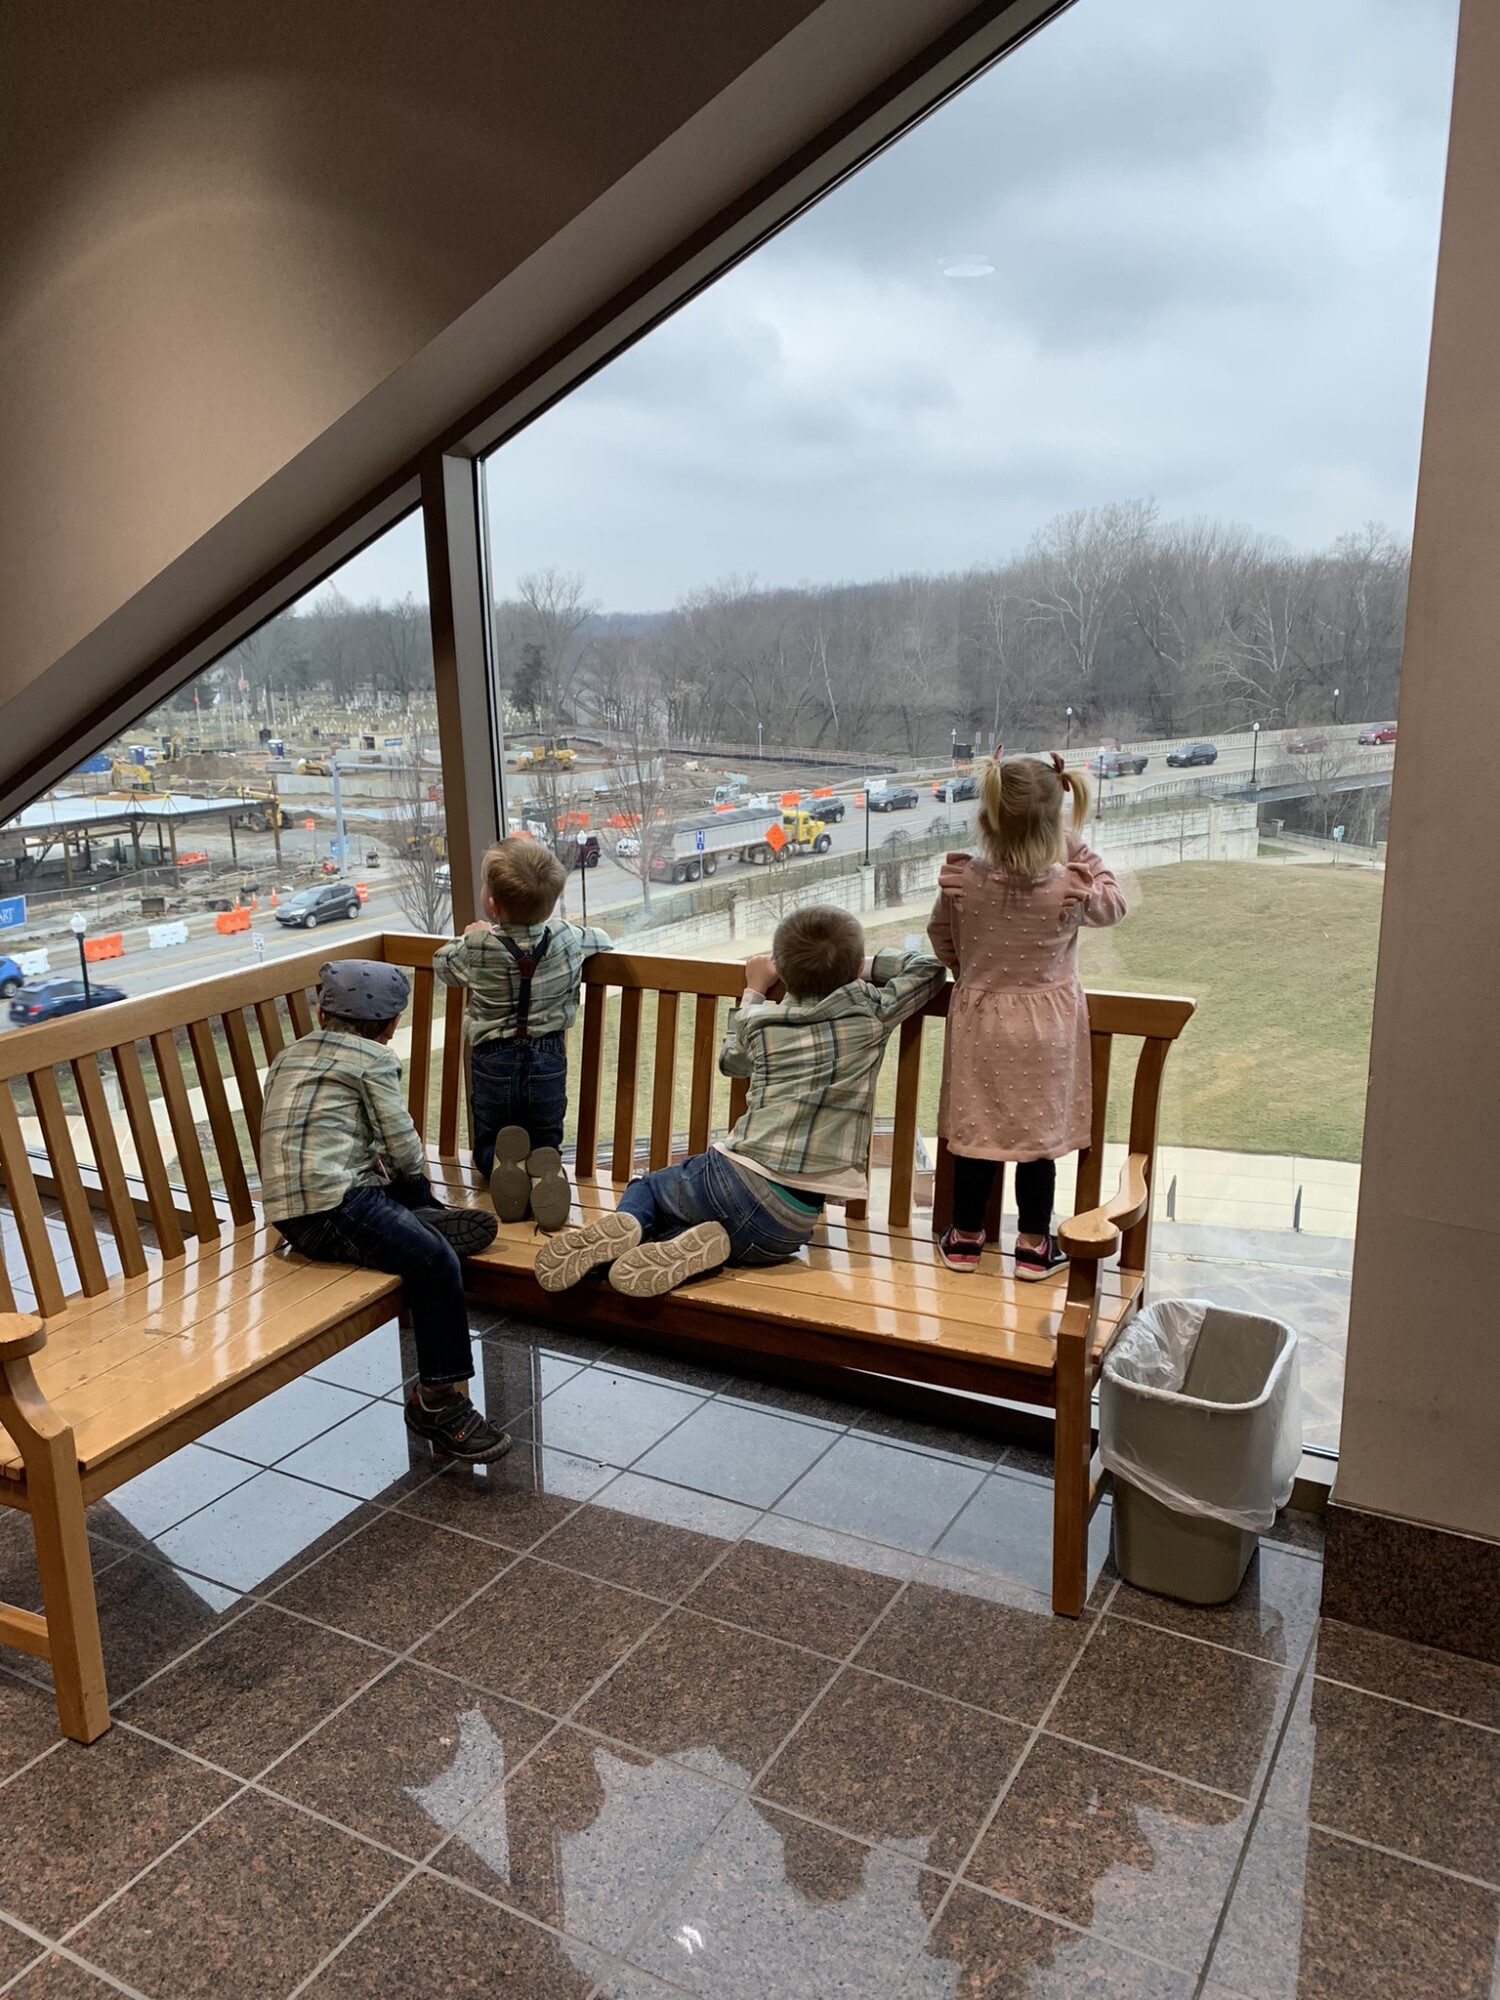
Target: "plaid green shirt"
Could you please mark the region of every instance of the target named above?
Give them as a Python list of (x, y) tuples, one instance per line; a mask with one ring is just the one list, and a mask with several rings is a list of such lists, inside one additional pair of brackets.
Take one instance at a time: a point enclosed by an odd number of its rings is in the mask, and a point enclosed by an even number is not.
[(391, 1047), (338, 1029), (316, 1029), (288, 1046), (275, 1058), (266, 1076), (261, 1136), (262, 1206), (269, 1221), (325, 1212), (338, 1207), (349, 1188), (426, 1173), (424, 1151), (402, 1095), (400, 1062)]
[(501, 937), (508, 937), (525, 952), (534, 949), (548, 930), (551, 940), (532, 982), (528, 1023), (530, 1037), (565, 1032), (575, 1020), (584, 962), (592, 954), (614, 948), (605, 930), (558, 921), (528, 926), (504, 924), (452, 940), (436, 953), (433, 970), (441, 984), (467, 988), (466, 1032), (470, 1045), (514, 1037), (521, 976)]
[(853, 1199), (864, 1194), (877, 1077), (888, 1036), (902, 1020), (920, 1009), (943, 986), (948, 974), (934, 957), (893, 948), (876, 954), (869, 979), (856, 979), (818, 1001), (746, 1002), (731, 1018), (719, 1062), (724, 1075), (750, 1078), (747, 1108), (722, 1149), (782, 1185)]

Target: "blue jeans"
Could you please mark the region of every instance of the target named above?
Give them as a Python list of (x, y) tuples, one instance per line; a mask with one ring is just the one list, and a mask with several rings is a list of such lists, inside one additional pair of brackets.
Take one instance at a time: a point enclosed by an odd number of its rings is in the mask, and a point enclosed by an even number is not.
[(338, 1209), (276, 1221), (276, 1227), (300, 1254), (316, 1260), (346, 1263), (400, 1277), (417, 1351), (419, 1376), (424, 1385), (439, 1386), (468, 1380), (475, 1373), (460, 1261), (452, 1246), (409, 1211), (437, 1204), (428, 1181), (418, 1178), (380, 1186), (350, 1187)]
[(640, 1221), (643, 1240), (670, 1238), (703, 1221), (718, 1221), (730, 1236), (730, 1262), (749, 1266), (777, 1264), (794, 1256), (813, 1235), (822, 1210), (793, 1220), (767, 1181), (762, 1199), (751, 1177), (740, 1172), (722, 1152), (710, 1151), (633, 1180), (620, 1197), (617, 1208)]
[(474, 1126), (473, 1157), (476, 1168), (487, 1177), (493, 1167), (495, 1139), (501, 1127), (512, 1123), (524, 1127), (534, 1146), (561, 1147), (567, 1103), (567, 1063), (565, 1035), (557, 1033), (520, 1040), (491, 1040), (475, 1047), (472, 1057), (473, 1116)]

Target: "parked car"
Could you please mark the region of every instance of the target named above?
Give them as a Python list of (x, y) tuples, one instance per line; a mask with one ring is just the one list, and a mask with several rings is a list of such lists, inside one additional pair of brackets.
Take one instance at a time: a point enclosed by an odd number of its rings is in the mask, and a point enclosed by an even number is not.
[(978, 796), (980, 782), (971, 775), (961, 775), (939, 781), (933, 785), (933, 797), (940, 802), (951, 803), (972, 800)]
[(873, 790), (868, 794), (869, 806), (872, 811), (887, 812), (917, 808), (920, 802), (919, 794), (915, 788), (903, 786)]
[(1329, 737), (1321, 733), (1296, 735), (1287, 744), (1288, 753), (1294, 756), (1320, 754), (1329, 748)]
[(810, 800), (808, 808), (827, 824), (841, 823), (845, 818), (847, 811), (847, 803), (845, 799), (834, 796), (824, 798), (814, 797)]
[(1149, 760), (1145, 754), (1127, 752), (1117, 749), (1106, 749), (1091, 761), (1089, 769), (1096, 778), (1111, 779), (1131, 775), (1138, 775), (1146, 770)]
[(287, 927), (316, 928), (319, 924), (340, 919), (351, 919), (359, 915), (362, 906), (354, 886), (346, 881), (338, 881), (298, 891), (276, 910), (276, 922)]
[(24, 984), (24, 977), (17, 962), (9, 956), (0, 956), (0, 995), (9, 1000)]
[(82, 979), (52, 978), (31, 984), (23, 985), (11, 1000), (9, 1012), (12, 1021), (28, 1024), (50, 1020), (126, 999), (126, 992), (116, 986), (90, 980), (87, 997)]
[(630, 859), (638, 858), (641, 851), (639, 835), (624, 833), (619, 836), (615, 844), (615, 854), (617, 858)]
[(1388, 745), (1395, 744), (1397, 737), (1397, 725), (1394, 720), (1376, 725), (1360, 733), (1357, 740), (1360, 746)]
[(1169, 753), (1165, 761), (1169, 768), (1183, 768), (1201, 765), (1213, 765), (1217, 760), (1218, 752), (1214, 745), (1205, 740), (1185, 745)]

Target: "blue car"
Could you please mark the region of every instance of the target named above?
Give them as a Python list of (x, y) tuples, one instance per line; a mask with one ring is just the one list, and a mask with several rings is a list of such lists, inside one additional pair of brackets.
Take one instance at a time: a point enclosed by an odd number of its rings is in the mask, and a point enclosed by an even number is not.
[(0, 995), (9, 1000), (24, 984), (24, 977), (18, 964), (11, 956), (0, 956)]
[(128, 998), (126, 993), (118, 987), (90, 980), (87, 1000), (83, 980), (75, 978), (50, 978), (32, 985), (22, 985), (11, 1000), (9, 1010), (11, 1021), (22, 1024), (31, 1024), (54, 1019)]

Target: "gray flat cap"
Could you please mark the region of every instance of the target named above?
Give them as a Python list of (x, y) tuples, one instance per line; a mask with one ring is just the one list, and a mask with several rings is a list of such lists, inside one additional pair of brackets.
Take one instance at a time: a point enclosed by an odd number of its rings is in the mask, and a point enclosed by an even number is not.
[(320, 969), (319, 1005), (331, 1014), (345, 1019), (383, 1021), (399, 1016), (407, 1006), (411, 991), (408, 976), (398, 967), (377, 961), (350, 959), (325, 963)]

